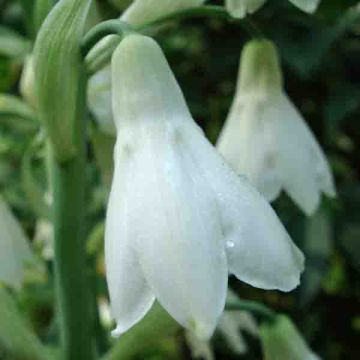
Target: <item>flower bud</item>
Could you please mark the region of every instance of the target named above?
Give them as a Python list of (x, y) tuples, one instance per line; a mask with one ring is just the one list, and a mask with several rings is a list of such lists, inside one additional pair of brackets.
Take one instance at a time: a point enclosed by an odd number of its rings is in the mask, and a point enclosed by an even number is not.
[(41, 28), (36, 41), (34, 54), (35, 68), (35, 78), (40, 118), (46, 126), (57, 159), (61, 161), (67, 160), (75, 154), (74, 134), (79, 102), (83, 100), (81, 96), (84, 75), (80, 49), (80, 43), (91, 0), (62, 0), (52, 10)]
[(289, 318), (283, 315), (277, 317), (275, 323), (271, 324), (264, 324), (261, 326), (260, 333), (264, 355), (264, 360), (276, 360), (280, 359), (285, 360), (321, 360), (318, 356), (312, 352), (295, 326)]

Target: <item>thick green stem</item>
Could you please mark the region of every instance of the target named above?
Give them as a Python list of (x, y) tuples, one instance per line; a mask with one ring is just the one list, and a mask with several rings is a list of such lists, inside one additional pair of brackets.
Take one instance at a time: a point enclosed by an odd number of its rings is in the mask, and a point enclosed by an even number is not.
[(76, 151), (74, 156), (65, 162), (59, 163), (53, 156), (53, 172), (52, 177), (54, 197), (54, 209), (55, 253), (55, 271), (62, 343), (64, 352), (64, 359), (69, 360), (90, 360), (95, 358), (94, 334), (93, 321), (91, 310), (91, 299), (88, 275), (86, 267), (85, 234), (85, 227), (84, 223), (85, 215), (86, 165), (85, 133), (84, 118), (85, 81), (82, 81), (82, 93), (78, 95), (78, 116), (76, 117), (75, 134)]

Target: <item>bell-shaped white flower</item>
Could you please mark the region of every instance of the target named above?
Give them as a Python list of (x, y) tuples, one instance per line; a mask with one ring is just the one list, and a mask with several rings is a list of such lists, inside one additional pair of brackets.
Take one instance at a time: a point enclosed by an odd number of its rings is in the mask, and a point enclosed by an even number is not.
[[(252, 14), (258, 10), (259, 8), (263, 6), (266, 0), (225, 0), (226, 7), (231, 16), (238, 18), (244, 18), (248, 14)], [(288, 0), (293, 4), (304, 12), (311, 13), (315, 12), (321, 0)]]
[(4, 200), (0, 196), (0, 281), (8, 285), (18, 289), (23, 282), (25, 265), (34, 259), (33, 258), (28, 241), (19, 223)]
[(153, 39), (138, 35), (130, 35), (123, 40), (114, 53), (112, 61), (113, 106), (117, 137), (114, 153), (115, 169), (107, 213), (105, 243), (107, 277), (113, 314), (117, 322), (116, 334), (121, 334), (141, 319), (151, 306), (155, 297), (170, 314), (183, 326), (194, 331), (199, 337), (207, 338), (211, 335), (224, 308), (227, 286), (228, 271), (235, 274), (239, 279), (259, 288), (289, 291), (298, 285), (303, 266), (303, 255), (293, 243), (267, 201), (245, 180), (236, 174), (216, 151), (192, 119), (182, 93), (160, 48)]
[(277, 317), (275, 322), (271, 324), (262, 324), (260, 331), (260, 336), (265, 360), (321, 360), (318, 356), (312, 352), (295, 326), (287, 316), (281, 315)]
[(246, 176), (270, 202), (274, 200), (283, 188), (297, 205), (308, 215), (313, 214), (319, 204), (321, 191), (331, 197), (335, 195), (335, 191), (332, 175), (326, 158), (313, 135), (299, 112), (294, 106), (283, 90), (282, 75), (276, 50), (271, 42), (263, 40), (255, 40), (246, 45), (242, 55), (238, 84), (235, 97), (228, 117), (217, 143), (217, 148), (229, 163), (237, 172)]

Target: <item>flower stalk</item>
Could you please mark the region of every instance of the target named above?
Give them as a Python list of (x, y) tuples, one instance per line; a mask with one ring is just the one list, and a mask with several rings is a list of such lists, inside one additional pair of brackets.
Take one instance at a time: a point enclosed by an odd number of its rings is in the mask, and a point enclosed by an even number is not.
[(81, 91), (78, 96), (77, 103), (77, 112), (74, 137), (76, 150), (76, 155), (66, 162), (61, 162), (53, 155), (52, 174), (54, 202), (54, 211), (53, 215), (55, 238), (55, 268), (62, 341), (65, 359), (94, 359), (93, 321), (91, 311), (91, 300), (88, 275), (86, 269), (85, 232), (84, 224), (85, 212), (86, 170), (85, 127), (84, 117), (85, 107), (85, 92), (86, 82), (83, 77), (81, 84)]
[[(87, 69), (89, 74), (93, 74), (109, 63), (113, 52), (121, 40), (121, 37), (115, 37), (105, 43), (95, 51), (88, 53), (95, 44), (95, 40), (98, 41), (103, 37), (110, 34), (122, 35), (124, 21), (116, 20), (111, 20), (99, 24), (86, 35), (83, 41), (83, 54), (88, 54), (85, 60)], [(146, 33), (149, 29), (174, 21), (180, 21), (185, 19), (202, 17), (222, 19), (232, 23), (239, 23), (252, 38), (262, 38), (264, 37), (260, 29), (249, 19), (235, 19), (227, 12), (225, 8), (221, 6), (207, 5), (208, 6), (193, 7), (185, 10), (181, 10), (169, 15), (167, 15), (153, 21), (133, 27), (133, 32)]]
[(275, 312), (266, 306), (260, 303), (253, 301), (245, 300), (241, 300), (237, 299), (239, 300), (227, 302), (225, 309), (229, 311), (248, 311), (261, 320), (266, 322), (270, 322), (270, 323), (274, 321), (277, 315)]

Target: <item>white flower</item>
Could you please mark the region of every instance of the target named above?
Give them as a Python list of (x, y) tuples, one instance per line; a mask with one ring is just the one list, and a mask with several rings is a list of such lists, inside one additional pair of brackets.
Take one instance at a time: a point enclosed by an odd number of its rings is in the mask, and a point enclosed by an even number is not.
[(113, 56), (112, 65), (113, 79), (113, 105), (117, 137), (114, 154), (115, 166), (113, 182), (108, 205), (105, 240), (107, 277), (113, 314), (117, 322), (116, 335), (124, 332), (142, 318), (152, 305), (155, 297), (170, 314), (183, 326), (194, 331), (200, 338), (207, 338), (211, 335), (224, 308), (227, 286), (228, 271), (235, 274), (238, 278), (256, 287), (289, 291), (298, 285), (300, 274), (303, 269), (303, 256), (291, 240), (270, 206), (262, 196), (245, 180), (236, 175), (206, 139), (203, 133), (192, 119), (182, 93), (159, 46), (152, 39), (139, 35), (129, 35), (120, 44)]
[(260, 336), (262, 344), (264, 356), (264, 360), (321, 360), (316, 354), (314, 354), (308, 346), (305, 341), (292, 322), (287, 316), (281, 315), (280, 314), (274, 324), (268, 324), (264, 323), (261, 327), (260, 332)]
[(95, 119), (99, 125), (100, 129), (105, 132), (111, 134), (115, 134), (115, 127), (113, 119), (111, 101), (111, 66), (107, 65), (91, 77), (88, 84), (88, 92), (87, 94), (89, 106), (90, 111), (93, 113)]
[(245, 48), (242, 56), (238, 87), (230, 113), (218, 140), (217, 147), (220, 152), (234, 169), (248, 178), (270, 202), (274, 200), (283, 188), (297, 205), (308, 215), (313, 214), (319, 204), (321, 191), (331, 197), (335, 195), (333, 180), (326, 158), (307, 125), (298, 111), (291, 102), (283, 90), (281, 70), (275, 48), (269, 41), (251, 41)]
[(24, 270), (27, 263), (33, 260), (32, 254), (29, 245), (28, 241), (19, 223), (4, 200), (0, 196), (0, 281), (8, 285), (18, 289), (22, 284), (24, 276)]
[[(256, 11), (263, 6), (266, 0), (225, 0), (226, 7), (231, 16), (238, 18), (243, 18), (248, 14), (252, 14)], [(311, 13), (315, 12), (321, 0), (288, 0), (304, 12)]]

